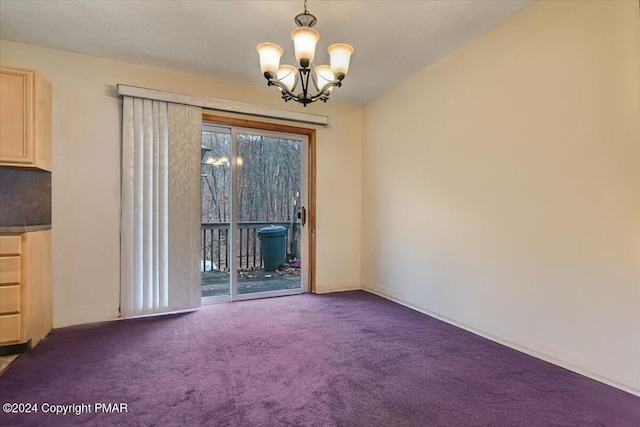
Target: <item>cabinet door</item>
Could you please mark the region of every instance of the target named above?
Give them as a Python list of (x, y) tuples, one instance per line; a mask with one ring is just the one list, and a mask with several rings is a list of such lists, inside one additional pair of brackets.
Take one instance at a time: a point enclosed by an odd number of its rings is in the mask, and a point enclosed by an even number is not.
[(33, 347), (52, 330), (52, 301), (51, 254), (51, 230), (38, 231), (25, 233), (25, 263), (23, 285), (23, 295), (26, 299), (22, 313), (25, 324), (22, 326), (28, 333)]
[(12, 314), (10, 315), (0, 315), (0, 344), (15, 344), (21, 341), (21, 316), (18, 314)]
[(34, 162), (33, 130), (33, 72), (24, 70), (17, 70), (6, 68), (0, 68), (0, 124), (0, 162), (14, 164), (29, 164)]
[(8, 286), (0, 286), (0, 315), (5, 314), (11, 314), (20, 312), (21, 308), (21, 290), (20, 285), (10, 285)]
[(8, 257), (0, 257), (0, 285), (5, 284), (16, 284), (21, 282), (21, 256), (10, 256)]

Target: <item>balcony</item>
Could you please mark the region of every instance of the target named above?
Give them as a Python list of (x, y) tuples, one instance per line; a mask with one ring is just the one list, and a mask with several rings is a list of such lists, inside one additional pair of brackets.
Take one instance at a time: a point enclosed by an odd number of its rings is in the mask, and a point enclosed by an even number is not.
[[(238, 294), (243, 294), (301, 288), (300, 267), (300, 222), (239, 222), (238, 227), (237, 243), (238, 287)], [(229, 236), (230, 224), (226, 222), (201, 223), (201, 244), (202, 297), (230, 295), (230, 253)], [(287, 228), (286, 241), (287, 263), (276, 272), (265, 272), (262, 267), (262, 257), (260, 241), (258, 235), (260, 229), (270, 225), (278, 225)]]

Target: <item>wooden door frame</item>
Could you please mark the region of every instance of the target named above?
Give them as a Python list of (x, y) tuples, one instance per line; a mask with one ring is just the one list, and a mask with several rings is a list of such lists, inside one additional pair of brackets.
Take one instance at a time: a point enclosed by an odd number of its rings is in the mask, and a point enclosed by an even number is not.
[(316, 293), (316, 129), (299, 127), (232, 117), (221, 116), (207, 113), (203, 113), (202, 118), (203, 122), (211, 122), (217, 124), (264, 130), (303, 135), (308, 136), (309, 148), (308, 165), (309, 175), (308, 204), (307, 211), (309, 232), (309, 292)]

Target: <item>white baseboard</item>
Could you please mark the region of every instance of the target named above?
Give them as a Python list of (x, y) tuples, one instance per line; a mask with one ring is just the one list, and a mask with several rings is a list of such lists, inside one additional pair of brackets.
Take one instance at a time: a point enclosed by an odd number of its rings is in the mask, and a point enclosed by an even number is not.
[(394, 296), (392, 291), (379, 286), (367, 285), (362, 285), (360, 289), (397, 303), (437, 319), (475, 334), (492, 341), (537, 358), (566, 369), (587, 377), (637, 396), (640, 396), (640, 390), (634, 388), (597, 374), (568, 362), (533, 349), (513, 342), (503, 337), (486, 332), (458, 322), (424, 308), (415, 305), (408, 302), (397, 296)]
[(360, 290), (361, 286), (358, 284), (347, 283), (349, 284), (338, 284), (330, 285), (316, 286), (315, 294), (324, 294), (329, 293), (349, 291)]

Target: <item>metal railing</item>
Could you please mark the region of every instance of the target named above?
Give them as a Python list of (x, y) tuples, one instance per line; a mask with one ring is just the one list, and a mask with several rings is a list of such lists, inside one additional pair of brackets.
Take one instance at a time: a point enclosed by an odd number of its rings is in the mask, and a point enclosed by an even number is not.
[[(299, 222), (238, 222), (237, 250), (238, 268), (260, 268), (262, 263), (261, 245), (258, 236), (259, 229), (271, 225), (283, 226), (287, 229), (286, 238), (287, 259), (299, 258), (300, 226)], [(219, 270), (226, 271), (230, 268), (229, 257), (230, 248), (229, 239), (230, 223), (201, 223), (201, 240), (202, 254), (201, 271), (207, 271)]]

